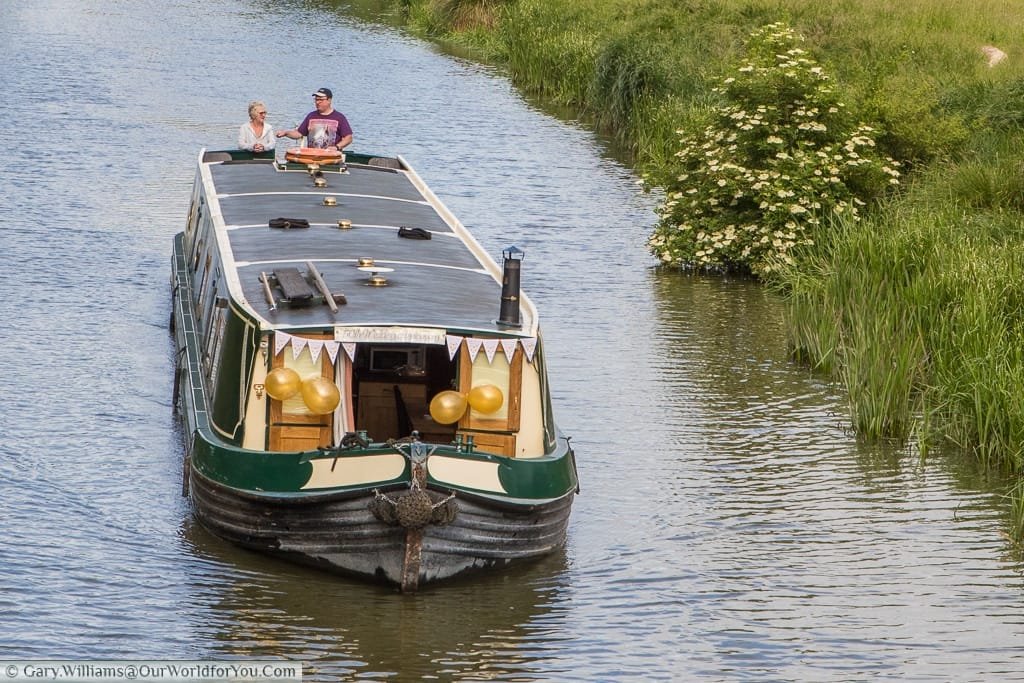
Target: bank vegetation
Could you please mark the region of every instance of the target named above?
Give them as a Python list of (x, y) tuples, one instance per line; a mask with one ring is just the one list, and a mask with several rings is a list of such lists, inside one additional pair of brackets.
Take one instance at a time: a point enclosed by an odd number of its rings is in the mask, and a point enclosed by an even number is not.
[[(408, 26), (426, 36), (460, 45), (481, 60), (502, 65), (518, 88), (563, 106), (615, 140), (650, 185), (665, 189), (666, 199), (648, 247), (667, 266), (699, 271), (748, 271), (785, 297), (793, 355), (842, 382), (849, 395), (850, 421), (862, 438), (911, 441), (923, 451), (949, 442), (976, 456), (990, 471), (1024, 481), (1024, 31), (1024, 4), (1010, 0), (984, 0), (967, 6), (952, 0), (840, 0), (828, 3), (795, 0), (378, 0), (401, 11)], [(1024, 482), (1014, 492), (1013, 536), (1024, 538)]]

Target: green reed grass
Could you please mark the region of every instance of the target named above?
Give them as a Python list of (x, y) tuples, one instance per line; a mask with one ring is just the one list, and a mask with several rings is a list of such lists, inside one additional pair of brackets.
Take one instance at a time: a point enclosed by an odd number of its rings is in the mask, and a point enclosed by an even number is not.
[[(839, 378), (849, 393), (851, 422), (863, 436), (948, 440), (973, 453), (988, 467), (1015, 472), (1024, 469), (1024, 295), (1024, 255), (1019, 214), (1006, 212), (966, 213), (949, 204), (944, 210), (893, 202), (868, 222), (836, 226), (830, 240), (795, 273), (783, 273), (781, 288), (787, 298), (794, 348)], [(917, 429), (916, 420), (925, 420), (928, 429)]]
[[(957, 0), (833, 0), (559, 0), (380, 0), (421, 9), (422, 23), (449, 40), (485, 44), (486, 58), (505, 66), (519, 87), (570, 107), (631, 150), (636, 167), (658, 185), (673, 177), (678, 128), (698, 129), (714, 101), (709, 87), (742, 52), (744, 37), (765, 24), (783, 20), (808, 39), (808, 47), (833, 77), (854, 118), (876, 124), (881, 151), (905, 163), (909, 175), (902, 193), (866, 215), (862, 223), (831, 225), (793, 268), (783, 269), (771, 282), (785, 297), (793, 354), (841, 381), (850, 394), (850, 421), (864, 437), (918, 439), (923, 452), (933, 443), (954, 442), (991, 468), (1024, 474), (1024, 144), (1024, 4), (1014, 0), (980, 0), (967, 7)], [(1014, 535), (1024, 538), (1024, 479), (1012, 498)], [(995, 45), (1009, 56), (991, 68), (982, 47)], [(482, 25), (487, 38), (466, 24)]]
[(1017, 247), (1009, 249), (1002, 234), (1008, 226), (996, 219), (991, 232), (963, 245), (959, 253), (952, 249), (948, 252), (962, 257), (941, 278), (937, 288), (948, 296), (951, 303), (932, 331), (934, 392), (949, 438), (974, 452), (986, 466), (1019, 472), (1024, 464), (1021, 451), (1024, 446), (1024, 398), (1021, 394), (1024, 378), (1024, 262)]
[(927, 358), (922, 309), (921, 277), (928, 271), (928, 240), (918, 232), (889, 230), (879, 235), (875, 224), (838, 221), (817, 251), (798, 266), (784, 271), (779, 280), (787, 298), (790, 335), (797, 355), (840, 379), (848, 391), (851, 422), (863, 436), (906, 438), (913, 427), (913, 417), (921, 410), (921, 393), (927, 379)]
[[(505, 65), (519, 87), (570, 106), (634, 151), (637, 167), (665, 177), (678, 125), (667, 125), (661, 114), (706, 106), (709, 84), (741, 52), (743, 40), (754, 28), (784, 20), (809, 39), (811, 48), (842, 86), (841, 99), (858, 107), (859, 118), (878, 121), (887, 130), (886, 152), (895, 158), (925, 162), (945, 157), (968, 141), (972, 123), (987, 115), (992, 121), (1022, 118), (1024, 60), (1008, 59), (995, 70), (989, 68), (980, 48), (993, 44), (1011, 55), (1024, 54), (1024, 5), (1013, 0), (994, 0), (972, 4), (970, 13), (954, 0), (909, 0), (896, 4), (883, 0), (852, 0), (824, 3), (813, 0), (720, 0), (713, 2), (648, 0), (380, 0), (404, 6), (422, 31), (485, 46), (487, 58)], [(481, 41), (480, 27), (492, 38)]]
[(502, 14), (500, 34), (502, 46), (501, 57), (508, 67), (513, 81), (526, 90), (561, 104), (584, 106), (598, 48), (599, 40), (590, 15), (571, 4), (550, 6), (538, 0), (524, 0), (510, 5)]

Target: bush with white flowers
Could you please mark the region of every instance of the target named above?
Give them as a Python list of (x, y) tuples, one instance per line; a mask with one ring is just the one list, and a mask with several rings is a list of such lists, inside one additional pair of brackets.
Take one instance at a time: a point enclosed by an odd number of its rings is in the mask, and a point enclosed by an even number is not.
[(712, 113), (712, 123), (699, 132), (680, 131), (679, 174), (666, 189), (658, 223), (648, 242), (649, 249), (665, 264), (701, 271), (745, 271), (764, 277), (783, 264), (792, 264), (794, 248), (814, 244), (815, 236), (830, 214), (845, 214), (857, 219), (859, 208), (899, 181), (898, 163), (879, 154), (875, 146), (876, 131), (864, 124), (852, 124), (822, 67), (799, 46), (803, 40), (784, 24), (774, 23), (751, 33), (745, 58), (733, 75), (723, 79), (715, 90), (721, 100)]

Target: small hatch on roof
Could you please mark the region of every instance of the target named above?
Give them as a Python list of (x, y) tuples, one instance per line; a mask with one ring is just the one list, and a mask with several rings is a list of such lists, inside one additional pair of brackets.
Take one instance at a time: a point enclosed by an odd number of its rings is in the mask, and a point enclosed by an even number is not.
[(299, 308), (325, 304), (334, 312), (338, 312), (337, 304), (347, 304), (345, 294), (333, 294), (312, 262), (306, 261), (307, 271), (305, 275), (296, 267), (284, 267), (276, 269), (269, 275), (264, 272), (260, 272), (260, 280), (263, 284), (264, 296), (272, 312), (280, 305), (291, 308)]

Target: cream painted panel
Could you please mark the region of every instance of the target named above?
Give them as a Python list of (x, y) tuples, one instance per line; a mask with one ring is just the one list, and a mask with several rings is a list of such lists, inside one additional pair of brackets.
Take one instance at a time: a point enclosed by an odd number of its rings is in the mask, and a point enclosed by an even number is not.
[(395, 479), (403, 473), (406, 461), (404, 457), (398, 454), (387, 454), (371, 456), (321, 459), (311, 461), (313, 468), (312, 476), (301, 489), (314, 489), (364, 484)]
[(543, 408), (541, 399), (540, 378), (534, 363), (524, 363), (522, 369), (522, 379), (520, 413), (520, 428), (517, 434), (515, 457), (520, 458), (540, 457), (544, 455)]
[(427, 461), (427, 467), (430, 475), (436, 480), (453, 485), (494, 492), (507, 493), (498, 476), (498, 464), (494, 463), (468, 460), (441, 456), (432, 456)]
[(268, 397), (265, 390), (258, 392), (254, 389), (255, 385), (264, 385), (267, 373), (264, 351), (256, 355), (253, 362), (255, 366), (250, 387), (248, 393), (248, 402), (245, 414), (245, 430), (242, 447), (247, 449), (254, 450), (266, 450), (266, 422)]

